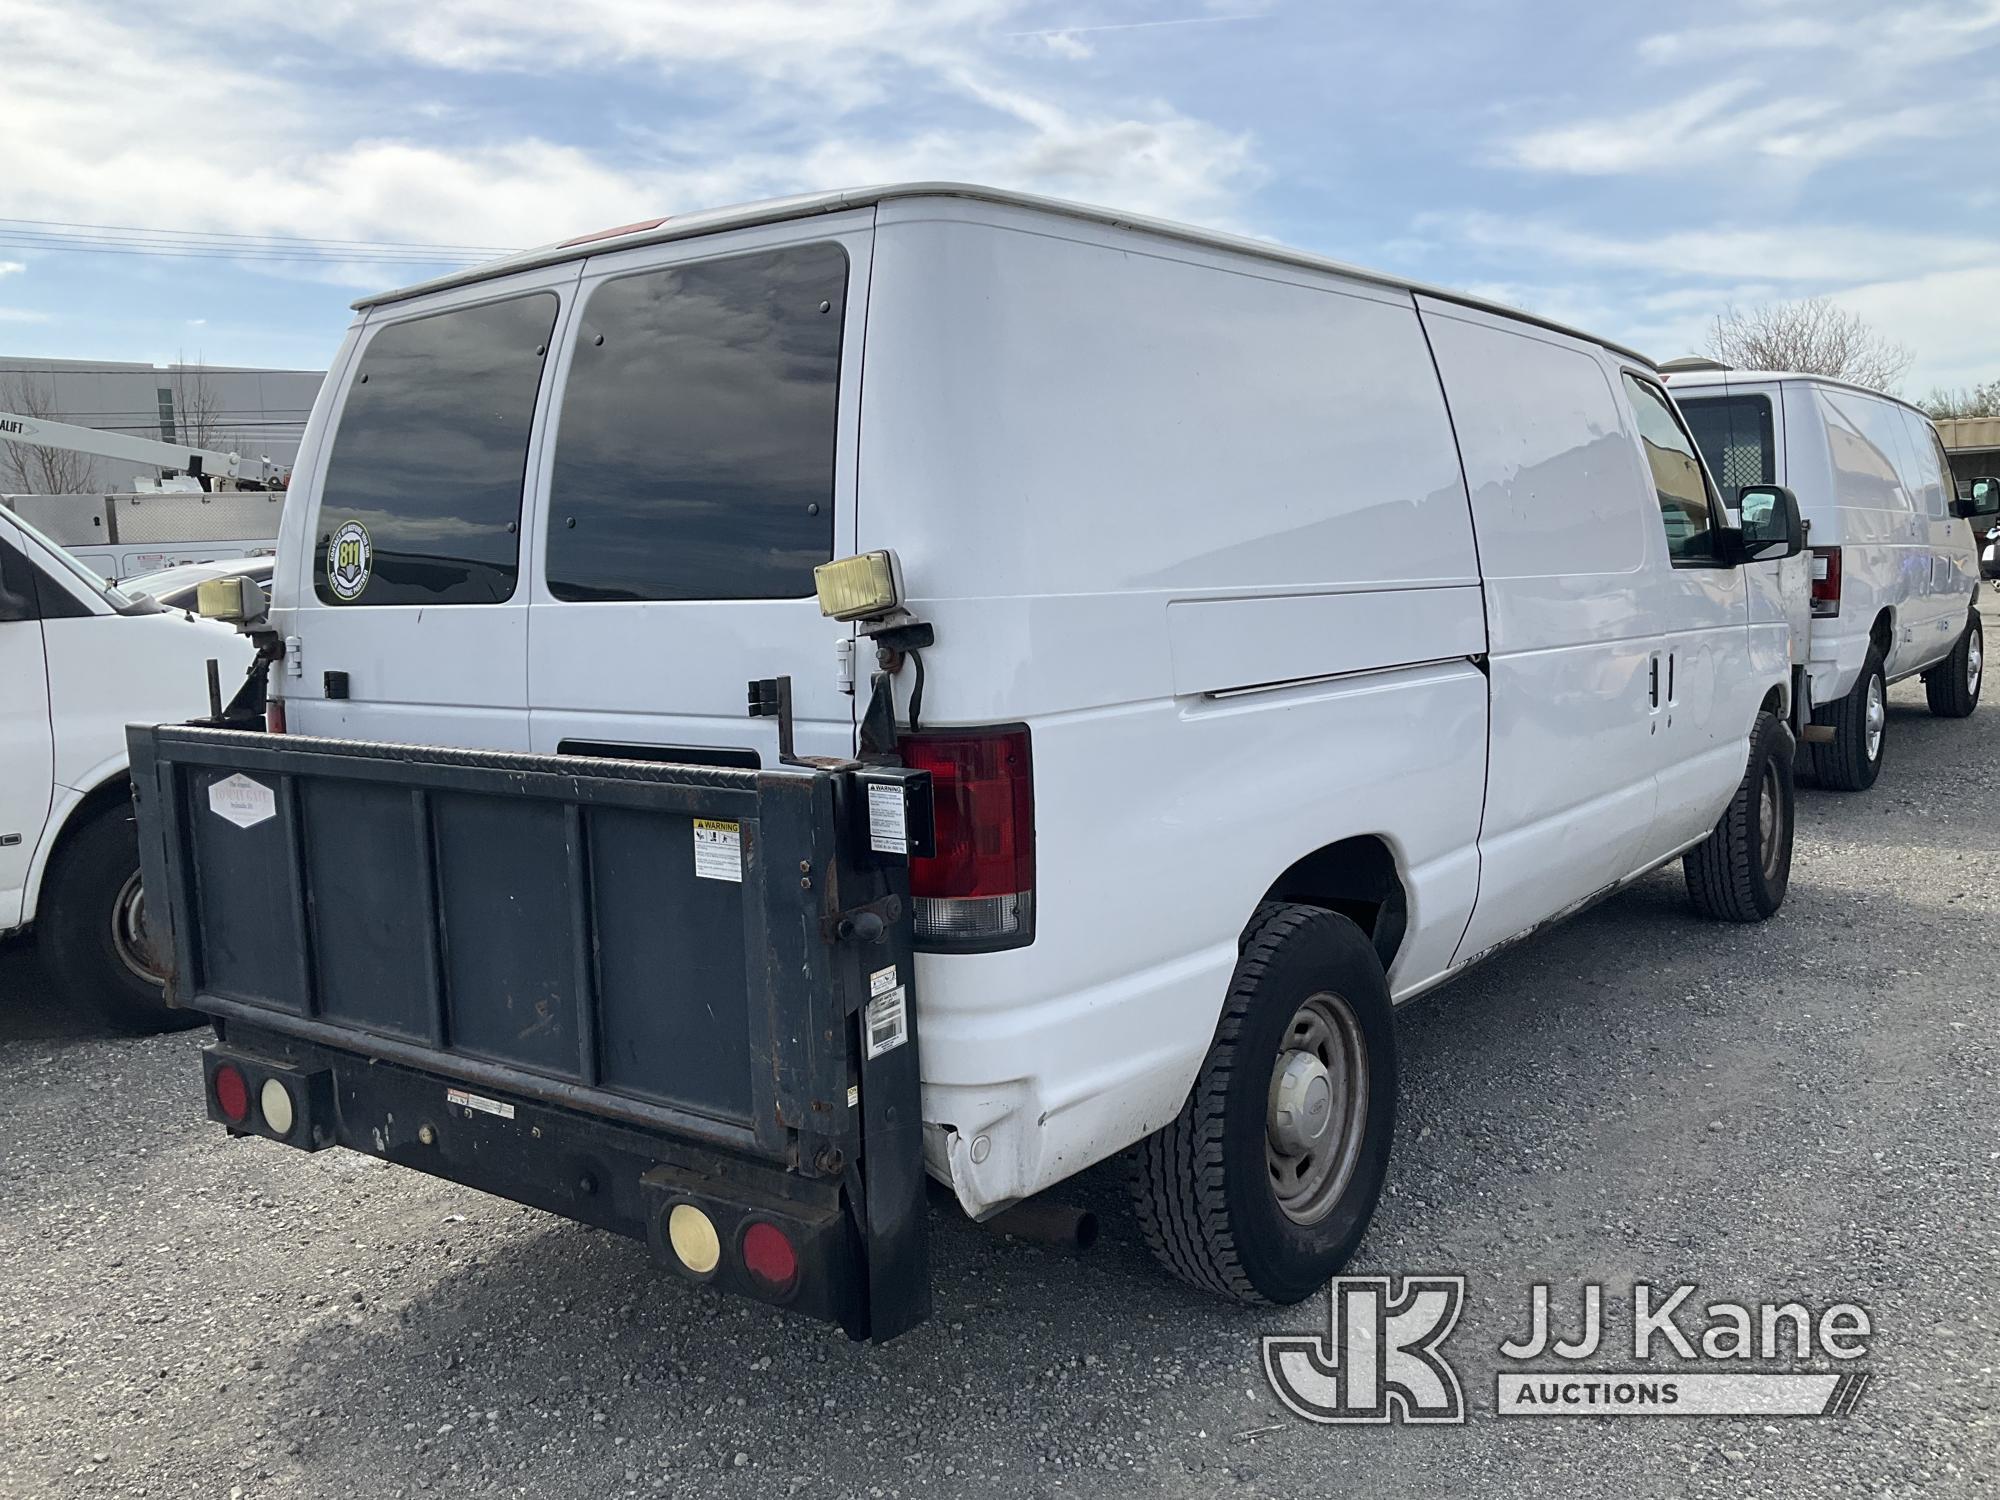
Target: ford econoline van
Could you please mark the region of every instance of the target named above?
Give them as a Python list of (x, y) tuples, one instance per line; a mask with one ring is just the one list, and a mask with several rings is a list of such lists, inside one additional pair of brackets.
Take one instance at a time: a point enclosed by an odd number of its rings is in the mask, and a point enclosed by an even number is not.
[(922, 1174), (982, 1219), (1127, 1152), (1139, 1217), (1160, 1259), (1190, 1282), (1245, 1301), (1295, 1302), (1322, 1286), (1357, 1246), (1386, 1178), (1398, 1093), (1393, 1007), (1673, 860), (1705, 915), (1754, 923), (1784, 901), (1792, 849), (1791, 692), (1783, 606), (1759, 561), (1797, 554), (1803, 528), (1782, 488), (1722, 498), (1646, 357), (1512, 310), (1247, 239), (983, 188), (934, 184), (834, 193), (674, 218), (536, 252), (362, 303), (304, 436), (265, 625), (270, 731), (138, 730), (150, 878), (166, 884), (177, 1000), (218, 1018), (204, 1070), (211, 1118), (234, 1132), (364, 1151), (634, 1235), (678, 1274), (888, 1336), (924, 1313)]
[(1820, 376), (1732, 370), (1673, 372), (1672, 389), (1728, 502), (1736, 486), (1782, 484), (1794, 492), (1808, 525), (1813, 570), (1809, 665), (1813, 718), (1832, 733), (1809, 746), (1816, 779), (1829, 788), (1858, 791), (1874, 784), (1887, 752), (1887, 685), (1921, 673), (1932, 712), (1953, 718), (1969, 716), (1977, 705), (1983, 665), (1983, 631), (1974, 603), (1980, 580), (1977, 548), (1965, 521), (1983, 501), (1960, 500), (1940, 437), (1923, 411), (1882, 393)]

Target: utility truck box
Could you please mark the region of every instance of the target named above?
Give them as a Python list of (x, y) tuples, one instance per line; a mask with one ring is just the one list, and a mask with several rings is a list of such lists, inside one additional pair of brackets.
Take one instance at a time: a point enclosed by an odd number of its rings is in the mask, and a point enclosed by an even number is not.
[(1358, 1245), (1387, 1174), (1398, 1086), (1392, 1007), (1677, 858), (1699, 911), (1760, 922), (1784, 901), (1792, 837), (1791, 663), (1774, 562), (1799, 553), (1797, 504), (1774, 486), (1723, 499), (1645, 357), (1509, 310), (1244, 239), (973, 187), (933, 184), (813, 196), (665, 220), (538, 251), (362, 304), (308, 426), (285, 515), (267, 622), (268, 703), (239, 705), (240, 732), (141, 730), (142, 827), (173, 900), (174, 997), (219, 1019), (205, 1074), (211, 1111), (234, 1131), (350, 1146), (649, 1238), (677, 1273), (779, 1300), (752, 1264), (750, 1225), (778, 1225), (799, 1264), (798, 1303), (877, 1335), (906, 1325), (921, 1302), (885, 1291), (880, 1265), (907, 1265), (915, 1159), (979, 1219), (1125, 1154), (1139, 1222), (1163, 1262), (1193, 1283), (1248, 1302), (1294, 1302), (1321, 1288)]

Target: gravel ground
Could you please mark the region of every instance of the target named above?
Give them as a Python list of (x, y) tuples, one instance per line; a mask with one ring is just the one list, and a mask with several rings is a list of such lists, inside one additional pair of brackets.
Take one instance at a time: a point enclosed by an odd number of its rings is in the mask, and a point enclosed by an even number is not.
[[(308, 1157), (262, 1141), (230, 1141), (200, 1118), (196, 1033), (137, 1041), (96, 1036), (55, 1007), (26, 945), (0, 955), (0, 1494), (26, 1496), (758, 1495), (1508, 1495), (1961, 1495), (2000, 1493), (2000, 920), (2000, 689), (1969, 723), (1933, 721), (1911, 683), (1895, 690), (1890, 764), (1872, 795), (1803, 793), (1790, 903), (1768, 927), (1730, 930), (1694, 920), (1671, 871), (1481, 969), (1400, 1017), (1405, 1091), (1391, 1188), (1353, 1271), (1464, 1273), (1469, 1307), (1448, 1345), (1473, 1409), (1465, 1428), (1321, 1428), (1286, 1418), (1260, 1377), (1258, 1334), (1324, 1325), (1324, 1303), (1264, 1314), (1209, 1301), (1156, 1273), (1123, 1212), (1119, 1176), (1099, 1168), (1076, 1188), (1106, 1219), (1098, 1249), (1074, 1260), (937, 1216), (935, 1321), (889, 1347), (850, 1346), (835, 1330), (688, 1288), (650, 1268), (642, 1247), (340, 1151)], [(1848, 1419), (1501, 1420), (1491, 1411), (1498, 1342), (1523, 1331), (1529, 1286), (1549, 1281), (1567, 1319), (1586, 1280), (1700, 1284), (1700, 1299), (1860, 1301), (1874, 1316), (1870, 1389)]]

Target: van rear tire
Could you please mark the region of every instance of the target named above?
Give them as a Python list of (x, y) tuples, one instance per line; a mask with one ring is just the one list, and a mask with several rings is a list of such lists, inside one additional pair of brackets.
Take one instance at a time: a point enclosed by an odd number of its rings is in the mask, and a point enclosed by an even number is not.
[(1392, 1010), (1382, 965), (1368, 937), (1347, 917), (1307, 906), (1268, 903), (1260, 907), (1246, 932), (1213, 1043), (1179, 1116), (1134, 1148), (1131, 1184), (1137, 1218), (1149, 1247), (1168, 1270), (1196, 1287), (1249, 1305), (1294, 1304), (1322, 1289), (1345, 1265), (1368, 1226), (1385, 1180), (1395, 1121), (1397, 1068)]
[(1716, 920), (1751, 922), (1769, 919), (1782, 905), (1788, 889), (1795, 828), (1794, 743), (1788, 727), (1772, 713), (1758, 714), (1744, 777), (1710, 837), (1682, 858), (1689, 899), (1701, 914)]
[(208, 1020), (202, 1013), (170, 1008), (146, 947), (136, 828), (130, 800), (122, 798), (98, 810), (66, 835), (45, 878), (39, 903), (36, 946), (64, 1001), (89, 1011), (115, 1030), (138, 1033), (186, 1029)]
[(1924, 677), (1928, 705), (1934, 716), (1957, 719), (1969, 717), (1977, 707), (1983, 678), (1983, 627), (1977, 611), (1969, 613), (1968, 625), (1949, 657)]
[(1811, 745), (1815, 781), (1823, 788), (1841, 791), (1864, 791), (1875, 785), (1886, 751), (1887, 684), (1883, 660), (1879, 648), (1871, 644), (1860, 678), (1847, 696), (1814, 712), (1814, 722), (1834, 729), (1833, 741)]

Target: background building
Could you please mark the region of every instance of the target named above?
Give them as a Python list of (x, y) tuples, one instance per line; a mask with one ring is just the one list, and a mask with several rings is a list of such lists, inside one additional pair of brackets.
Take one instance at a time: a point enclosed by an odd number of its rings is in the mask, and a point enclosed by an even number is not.
[[(269, 458), (275, 472), (288, 471), (295, 459), (304, 425), (323, 379), (322, 371), (257, 369), (199, 364), (165, 365), (0, 357), (0, 411), (238, 453), (247, 477), (259, 477), (259, 460)], [(0, 492), (113, 491), (131, 488), (131, 465), (73, 454), (57, 454), (0, 442)]]
[(1935, 423), (1945, 446), (1955, 479), (1963, 486), (1975, 478), (2000, 475), (2000, 417), (1939, 418)]

